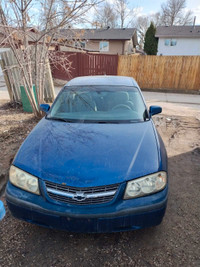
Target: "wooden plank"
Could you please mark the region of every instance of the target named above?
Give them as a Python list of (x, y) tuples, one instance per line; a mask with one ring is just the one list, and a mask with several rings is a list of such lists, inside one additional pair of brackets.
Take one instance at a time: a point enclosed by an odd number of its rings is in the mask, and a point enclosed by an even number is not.
[(5, 63), (5, 67), (6, 67), (9, 80), (10, 81), (11, 89), (13, 93), (13, 100), (18, 102), (19, 100), (14, 84), (14, 81), (12, 72), (10, 68), (9, 60), (8, 59), (7, 52), (3, 52), (5, 53), (2, 53), (2, 57)]
[(47, 62), (46, 69), (46, 84), (44, 92), (46, 95), (47, 101), (53, 102), (55, 98), (55, 93), (53, 81), (50, 67), (49, 62)]
[(8, 75), (7, 70), (5, 68), (5, 63), (3, 59), (1, 59), (0, 62), (4, 77), (4, 78), (6, 84), (10, 99), (12, 102), (14, 99), (14, 97), (11, 86)]
[(198, 88), (199, 90), (200, 84), (200, 57), (197, 57), (196, 60), (196, 65), (195, 69), (193, 73), (193, 81), (192, 79), (191, 83), (192, 88)]
[(9, 61), (10, 67), (12, 67), (11, 71), (13, 75), (14, 79), (14, 85), (19, 102), (21, 100), (21, 96), (20, 87), (22, 84), (20, 84), (21, 78), (20, 76), (18, 64), (16, 59), (12, 51), (8, 51), (7, 54), (8, 52), (7, 56)]

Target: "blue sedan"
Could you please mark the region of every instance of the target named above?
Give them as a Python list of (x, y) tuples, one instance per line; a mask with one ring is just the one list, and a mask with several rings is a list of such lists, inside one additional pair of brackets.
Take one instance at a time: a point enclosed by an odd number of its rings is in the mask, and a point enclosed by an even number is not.
[(163, 111), (159, 106), (151, 106), (148, 110), (138, 85), (133, 78), (116, 76), (92, 76), (72, 79), (60, 92), (51, 107), (43, 103), (40, 108), (47, 114), (37, 125), (22, 144), (10, 168), (9, 179), (6, 189), (6, 198), (9, 209), (14, 217), (43, 226), (77, 232), (113, 232), (137, 229), (154, 226), (161, 223), (166, 209), (168, 192), (167, 159), (166, 151), (162, 140), (153, 123), (152, 116)]

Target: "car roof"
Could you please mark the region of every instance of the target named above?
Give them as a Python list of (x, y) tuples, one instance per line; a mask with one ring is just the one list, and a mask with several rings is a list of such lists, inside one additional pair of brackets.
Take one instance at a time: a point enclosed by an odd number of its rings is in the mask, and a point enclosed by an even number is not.
[(75, 78), (69, 81), (66, 85), (67, 86), (73, 86), (78, 85), (76, 86), (85, 85), (110, 85), (127, 86), (134, 86), (138, 87), (138, 85), (136, 81), (131, 77), (121, 76), (110, 76), (104, 75), (100, 76), (100, 75), (98, 76), (84, 76)]

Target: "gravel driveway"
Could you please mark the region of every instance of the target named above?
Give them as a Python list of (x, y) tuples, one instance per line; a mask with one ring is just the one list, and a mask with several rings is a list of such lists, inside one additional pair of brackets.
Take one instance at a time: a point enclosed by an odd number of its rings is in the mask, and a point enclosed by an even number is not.
[[(112, 234), (77, 234), (47, 229), (20, 221), (13, 218), (8, 211), (6, 216), (0, 224), (0, 266), (119, 266), (200, 266), (200, 147), (200, 122), (198, 118), (194, 116), (195, 112), (189, 110), (182, 116), (177, 115), (175, 116), (170, 113), (171, 108), (166, 105), (166, 110), (164, 114), (156, 117), (155, 122), (162, 136), (168, 151), (169, 163), (170, 191), (167, 212), (161, 225), (157, 227), (129, 232), (116, 233)], [(0, 152), (3, 156), (0, 157), (0, 166), (6, 170), (13, 156), (23, 139), (36, 122), (31, 117), (27, 119), (20, 110), (10, 109), (8, 113), (7, 110), (1, 109), (0, 126), (0, 144), (4, 151)], [(19, 116), (23, 126), (13, 123), (18, 121)], [(0, 198), (5, 204), (5, 196), (3, 192)], [(17, 136), (12, 134), (12, 131), (19, 134)], [(172, 106), (175, 109), (177, 105)], [(12, 129), (16, 126), (15, 130)]]

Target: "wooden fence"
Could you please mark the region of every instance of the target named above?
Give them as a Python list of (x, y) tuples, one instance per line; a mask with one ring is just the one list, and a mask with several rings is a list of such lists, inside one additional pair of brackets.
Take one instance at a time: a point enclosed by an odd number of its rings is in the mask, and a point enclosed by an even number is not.
[(118, 71), (118, 75), (127, 76), (133, 77), (138, 83), (141, 88), (146, 89), (171, 89), (194, 90), (200, 90), (200, 56), (135, 56), (131, 55), (125, 56), (121, 55), (123, 56), (119, 56)]
[(56, 54), (59, 58), (59, 55), (63, 57), (64, 55), (71, 63), (72, 61), (72, 67), (70, 70), (70, 72), (66, 72), (65, 68), (62, 68), (60, 64), (55, 64), (51, 61), (52, 74), (54, 78), (65, 80), (69, 80), (73, 78), (81, 76), (98, 75), (117, 75), (118, 59), (118, 55), (97, 54), (87, 53), (68, 52), (52, 51), (52, 53), (56, 53)]
[[(13, 52), (10, 50), (5, 52), (1, 53), (1, 58), (0, 62), (6, 84), (8, 90), (9, 96), (11, 101), (21, 102), (21, 97), (20, 86), (23, 85), (22, 80), (21, 82), (20, 68), (15, 57)], [(51, 71), (49, 64), (47, 64), (46, 75), (44, 93), (44, 97), (45, 101), (49, 101), (52, 102), (55, 98), (54, 86), (53, 83)]]

